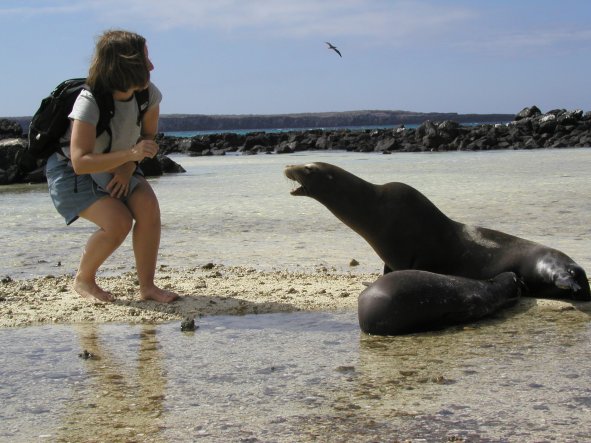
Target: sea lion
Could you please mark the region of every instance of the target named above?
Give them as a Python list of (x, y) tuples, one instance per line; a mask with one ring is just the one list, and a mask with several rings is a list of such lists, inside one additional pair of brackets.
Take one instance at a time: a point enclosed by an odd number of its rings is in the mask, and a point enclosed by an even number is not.
[(437, 329), (447, 326), (477, 320), (498, 310), (515, 304), (521, 295), (521, 285), (514, 272), (504, 272), (490, 280), (477, 280), (416, 270), (392, 271), (380, 277), (360, 294), (358, 301), (358, 317), (361, 330), (369, 334), (384, 335), (393, 335)]
[(308, 164), (286, 166), (284, 173), (290, 179), (302, 185), (290, 193), (295, 196), (310, 196), (326, 206), (335, 216), (365, 239), (385, 263), (385, 271), (412, 269), (423, 270), (441, 274), (485, 280), (507, 271), (515, 273), (525, 283), (525, 294), (536, 297), (563, 298), (572, 298), (576, 300), (591, 300), (591, 293), (585, 270), (562, 252), (531, 241), (490, 229), (466, 225), (451, 219), (441, 212), (428, 198), (412, 187), (403, 183), (394, 182), (381, 185), (372, 184), (336, 166), (326, 163), (317, 162)]

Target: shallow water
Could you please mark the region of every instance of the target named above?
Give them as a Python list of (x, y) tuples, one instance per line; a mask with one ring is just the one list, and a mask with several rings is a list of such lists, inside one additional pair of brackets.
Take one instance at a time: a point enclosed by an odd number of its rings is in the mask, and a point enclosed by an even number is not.
[[(0, 330), (0, 399), (0, 441), (390, 441), (407, 438), (427, 442), (461, 438), (467, 441), (548, 441), (575, 442), (591, 440), (591, 330), (588, 315), (577, 311), (547, 312), (532, 309), (481, 322), (471, 327), (392, 338), (369, 337), (359, 332), (355, 313), (305, 313), (203, 318), (196, 333), (180, 333), (179, 323), (156, 326), (105, 325), (47, 326)], [(589, 270), (591, 263), (589, 244), (591, 150), (566, 150), (382, 155), (331, 153), (237, 157), (176, 158), (189, 172), (150, 180), (160, 198), (164, 224), (160, 263), (175, 267), (193, 267), (209, 262), (263, 268), (313, 269), (322, 265), (346, 271), (352, 257), (361, 263), (354, 271), (380, 271), (381, 264), (369, 246), (314, 200), (289, 196), (291, 185), (282, 172), (285, 164), (324, 161), (335, 163), (375, 183), (402, 181), (417, 187), (451, 217), (459, 221), (494, 228), (563, 250)], [(81, 248), (92, 228), (82, 220), (67, 228), (52, 207), (44, 186), (0, 187), (2, 206), (0, 274), (16, 278), (75, 272)], [(132, 269), (129, 241), (105, 265), (104, 274), (119, 273)], [(86, 349), (98, 358), (85, 360), (77, 355)]]
[[(0, 359), (1, 441), (281, 441), (393, 441), (397, 438), (433, 442), (457, 438), (478, 442), (541, 441), (579, 442), (591, 440), (591, 368), (587, 363), (591, 357), (589, 317), (579, 311), (547, 312), (533, 309), (528, 312), (511, 312), (468, 328), (458, 327), (439, 332), (386, 338), (360, 334), (354, 313), (295, 313), (203, 318), (194, 333), (181, 333), (179, 323), (156, 326), (99, 325), (49, 326), (0, 330), (0, 345), (5, 357)], [(86, 350), (95, 356), (87, 361), (77, 355)]]
[[(591, 181), (587, 179), (591, 164), (591, 149), (566, 149), (561, 150), (428, 153), (382, 155), (372, 154), (309, 152), (300, 154), (214, 157), (174, 157), (187, 170), (186, 174), (171, 175), (151, 180), (160, 200), (163, 223), (160, 263), (179, 268), (199, 266), (209, 262), (231, 265), (245, 265), (261, 268), (313, 269), (320, 265), (347, 271), (352, 258), (361, 263), (357, 271), (374, 272), (383, 268), (377, 257), (365, 242), (313, 199), (289, 196), (292, 185), (283, 175), (284, 165), (321, 160), (334, 163), (374, 183), (401, 181), (416, 187), (453, 219), (503, 231), (561, 249), (586, 268), (591, 267), (591, 251), (588, 246), (591, 212)], [(83, 245), (94, 228), (81, 219), (68, 228), (54, 210), (44, 185), (0, 187), (0, 198), (3, 210), (1, 231), (0, 274), (17, 278), (75, 272)], [(103, 273), (114, 274), (133, 269), (133, 257), (129, 239), (103, 266)]]

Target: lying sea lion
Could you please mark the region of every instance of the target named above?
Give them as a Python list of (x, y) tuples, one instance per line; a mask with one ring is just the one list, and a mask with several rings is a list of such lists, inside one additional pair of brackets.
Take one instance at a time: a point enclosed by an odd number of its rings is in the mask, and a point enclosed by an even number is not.
[(504, 272), (490, 280), (477, 280), (416, 270), (392, 271), (380, 277), (360, 294), (358, 301), (358, 317), (361, 330), (369, 334), (384, 335), (394, 335), (436, 329), (451, 325), (473, 321), (489, 315), (502, 308), (514, 305), (521, 295), (521, 284), (513, 272)]

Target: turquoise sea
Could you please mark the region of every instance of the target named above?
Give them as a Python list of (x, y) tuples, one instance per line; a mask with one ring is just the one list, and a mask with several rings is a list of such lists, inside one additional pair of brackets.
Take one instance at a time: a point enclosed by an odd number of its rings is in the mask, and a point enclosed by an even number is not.
[[(400, 125), (389, 125), (385, 126), (377, 125), (359, 126), (335, 127), (307, 128), (266, 128), (237, 130), (233, 129), (227, 130), (210, 130), (188, 131), (172, 131), (164, 132), (164, 135), (176, 137), (189, 137), (202, 136), (214, 134), (234, 133), (244, 135), (248, 133), (261, 132), (275, 133), (290, 132), (297, 132), (313, 130), (332, 131), (348, 130), (349, 131), (360, 131), (390, 129), (394, 129), (400, 127)], [(473, 126), (490, 123), (491, 124), (504, 123), (502, 122), (480, 122), (476, 123), (462, 123), (463, 126)], [(409, 128), (417, 128), (419, 124), (404, 124), (404, 127)]]
[[(278, 314), (203, 318), (196, 333), (180, 334), (177, 324), (151, 325), (50, 325), (0, 330), (0, 441), (215, 441), (282, 442), (302, 441), (353, 442), (408, 440), (434, 442), (591, 441), (591, 325), (589, 315), (572, 308), (558, 312), (539, 310), (532, 298), (523, 310), (502, 315), (462, 328), (398, 337), (370, 337), (359, 332), (355, 312)], [(500, 230), (559, 248), (591, 271), (591, 180), (591, 148), (554, 150), (375, 154), (336, 152), (306, 152), (297, 154), (211, 157), (174, 157), (188, 172), (150, 179), (161, 203), (163, 226), (160, 262), (174, 268), (190, 268), (210, 262), (266, 269), (293, 269), (312, 272), (320, 265), (342, 272), (378, 272), (383, 266), (368, 245), (313, 199), (289, 196), (292, 185), (283, 175), (284, 165), (317, 161), (332, 162), (372, 182), (403, 181), (417, 188), (453, 219)], [(14, 279), (74, 272), (84, 243), (93, 228), (82, 220), (67, 228), (53, 208), (43, 184), (0, 187), (2, 207), (0, 274)], [(134, 268), (130, 244), (127, 240), (105, 266), (102, 274), (121, 274)], [(84, 360), (77, 356), (82, 349), (92, 350), (100, 359)], [(353, 257), (361, 264), (356, 268), (348, 266)]]
[[(164, 135), (178, 137), (191, 137), (209, 135), (214, 134), (235, 133), (240, 135), (244, 135), (248, 133), (261, 132), (275, 133), (290, 132), (298, 132), (312, 130), (324, 130), (328, 131), (337, 130), (343, 130), (358, 131), (378, 129), (390, 129), (394, 126), (350, 126), (348, 127), (334, 127), (312, 128), (266, 128), (237, 130), (233, 129), (227, 130), (210, 130), (188, 131), (174, 131), (164, 132)], [(404, 127), (413, 128), (419, 126), (415, 124), (408, 124)], [(393, 127), (399, 127), (397, 125)]]

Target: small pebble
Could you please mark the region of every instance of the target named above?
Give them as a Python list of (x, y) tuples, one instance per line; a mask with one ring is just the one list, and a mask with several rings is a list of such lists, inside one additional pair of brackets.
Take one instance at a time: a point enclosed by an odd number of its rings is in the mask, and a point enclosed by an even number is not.
[(196, 328), (195, 321), (193, 317), (189, 317), (185, 318), (181, 323), (181, 331), (185, 332), (194, 331)]
[(78, 354), (79, 357), (86, 360), (94, 358), (94, 355), (86, 350), (85, 349), (82, 353)]

